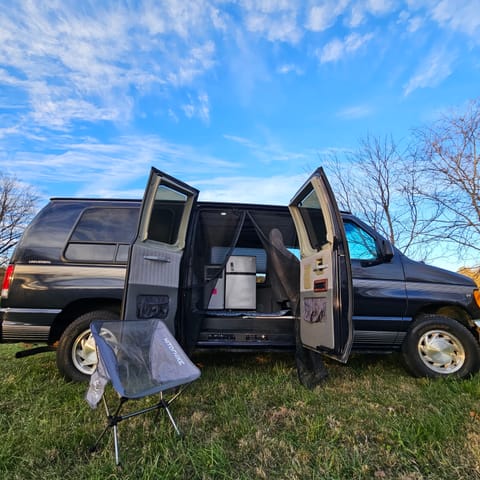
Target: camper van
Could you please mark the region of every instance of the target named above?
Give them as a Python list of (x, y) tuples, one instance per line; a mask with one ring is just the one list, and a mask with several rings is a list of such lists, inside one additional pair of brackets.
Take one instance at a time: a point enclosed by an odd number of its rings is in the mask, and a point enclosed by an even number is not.
[(0, 335), (2, 342), (27, 342), (48, 345), (20, 353), (25, 354), (51, 349), (56, 350), (58, 368), (67, 379), (86, 380), (96, 366), (95, 347), (88, 328), (92, 320), (122, 318), (127, 321), (160, 317), (188, 352), (199, 349), (263, 350), (292, 349), (296, 346), (295, 321), (300, 326), (300, 341), (305, 347), (346, 363), (351, 351), (378, 352), (402, 351), (406, 366), (414, 375), (432, 377), (453, 375), (464, 378), (480, 368), (480, 351), (477, 327), (480, 323), (479, 294), (472, 279), (408, 259), (384, 238), (349, 212), (340, 212), (322, 168), (315, 171), (287, 206), (277, 206), (196, 201), (199, 191), (156, 169), (152, 169), (143, 201), (126, 200), (52, 199), (26, 230), (13, 255), (2, 286)]

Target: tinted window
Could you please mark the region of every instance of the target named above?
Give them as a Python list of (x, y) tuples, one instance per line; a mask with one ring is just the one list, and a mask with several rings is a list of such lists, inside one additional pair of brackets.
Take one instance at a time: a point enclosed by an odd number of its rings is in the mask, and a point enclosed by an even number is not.
[(135, 229), (138, 217), (138, 210), (131, 208), (102, 208), (96, 207), (85, 210), (75, 228), (70, 239), (71, 242), (96, 242), (131, 243), (134, 237)]
[(65, 254), (66, 258), (72, 261), (110, 262), (114, 262), (116, 250), (116, 245), (94, 244), (80, 244), (70, 243), (67, 247)]
[(377, 251), (375, 239), (368, 233), (357, 225), (350, 222), (345, 222), (344, 225), (346, 235), (351, 259), (364, 260), (373, 260), (377, 258)]
[(324, 217), (316, 194), (313, 189), (297, 204), (297, 205), (305, 225), (311, 246), (316, 250), (320, 250), (323, 245), (327, 243), (327, 235)]
[(44, 246), (62, 248), (62, 249), (72, 228), (85, 206), (81, 204), (50, 203), (48, 206), (42, 209), (27, 229), (25, 234), (22, 239), (22, 246), (26, 248), (33, 247)]
[(168, 244), (173, 245), (177, 242), (180, 227), (185, 205), (188, 199), (187, 196), (172, 189), (164, 185), (160, 185), (157, 190), (148, 228), (148, 239)]
[(85, 210), (81, 216), (73, 231), (65, 252), (65, 256), (69, 261), (111, 263), (127, 263), (129, 245), (134, 239), (138, 217), (138, 209), (134, 208), (106, 207), (93, 207)]

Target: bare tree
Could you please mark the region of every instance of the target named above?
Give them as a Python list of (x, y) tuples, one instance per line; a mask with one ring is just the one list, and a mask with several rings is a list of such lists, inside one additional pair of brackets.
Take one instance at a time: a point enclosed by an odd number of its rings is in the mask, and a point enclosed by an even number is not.
[(402, 251), (423, 260), (428, 254), (427, 246), (422, 240), (422, 235), (428, 222), (423, 218), (422, 199), (417, 193), (419, 179), (417, 165), (417, 158), (403, 151), (391, 136), (379, 137), (368, 135), (359, 141), (359, 146), (356, 150), (341, 155), (333, 154), (324, 162), (341, 208), (352, 211), (387, 238)]
[(22, 184), (14, 177), (10, 177), (0, 174), (0, 265), (5, 265), (8, 261), (9, 254), (18, 241), (24, 229), (30, 221), (33, 215), (37, 198), (32, 192), (31, 187)]
[(480, 141), (480, 99), (470, 102), (463, 111), (447, 114), (431, 125), (416, 130), (415, 133), (419, 155), (419, 165), (421, 172), (427, 180), (416, 192), (428, 202), (430, 210), (437, 213), (430, 226), (431, 237), (454, 246), (461, 255), (471, 257), (475, 251), (478, 259), (476, 263), (480, 263), (480, 159), (479, 155)]

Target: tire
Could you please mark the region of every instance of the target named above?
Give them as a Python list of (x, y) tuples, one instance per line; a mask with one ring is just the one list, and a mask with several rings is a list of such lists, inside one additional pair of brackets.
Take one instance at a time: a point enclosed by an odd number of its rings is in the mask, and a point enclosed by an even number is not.
[(119, 320), (119, 314), (108, 310), (95, 310), (82, 315), (72, 322), (64, 331), (60, 339), (56, 354), (57, 367), (63, 377), (69, 381), (80, 382), (84, 382), (89, 381), (90, 375), (94, 372), (97, 362), (97, 358), (95, 344), (90, 331), (90, 325), (92, 321), (99, 320)]
[(459, 378), (467, 377), (478, 371), (480, 364), (480, 347), (478, 341), (466, 327), (454, 319), (439, 315), (424, 315), (414, 322), (409, 331), (402, 347), (403, 358), (407, 368), (414, 376), (434, 378), (453, 376)]

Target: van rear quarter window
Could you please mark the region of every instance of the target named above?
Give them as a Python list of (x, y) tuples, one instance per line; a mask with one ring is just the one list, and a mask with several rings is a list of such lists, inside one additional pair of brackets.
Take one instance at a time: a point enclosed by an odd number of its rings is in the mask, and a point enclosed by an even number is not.
[(22, 237), (22, 246), (25, 247), (47, 245), (51, 247), (63, 247), (74, 224), (85, 207), (82, 203), (75, 204), (71, 203), (56, 203), (54, 202), (49, 204), (40, 212), (28, 228), (28, 233)]
[(62, 263), (61, 255), (66, 242), (74, 224), (85, 207), (85, 205), (79, 202), (75, 203), (70, 202), (66, 203), (53, 201), (40, 211), (25, 232), (15, 250), (12, 258), (12, 262), (27, 263), (33, 263), (46, 261), (50, 263)]
[(104, 207), (94, 207), (85, 209), (74, 229), (65, 250), (64, 256), (68, 261), (111, 263), (125, 263), (128, 256), (128, 245), (133, 241), (138, 217), (138, 209), (134, 208)]
[(70, 238), (70, 242), (124, 243), (128, 244), (133, 241), (134, 233), (138, 217), (138, 209), (132, 208), (119, 208), (111, 207), (103, 208), (93, 207), (85, 210), (79, 220)]

